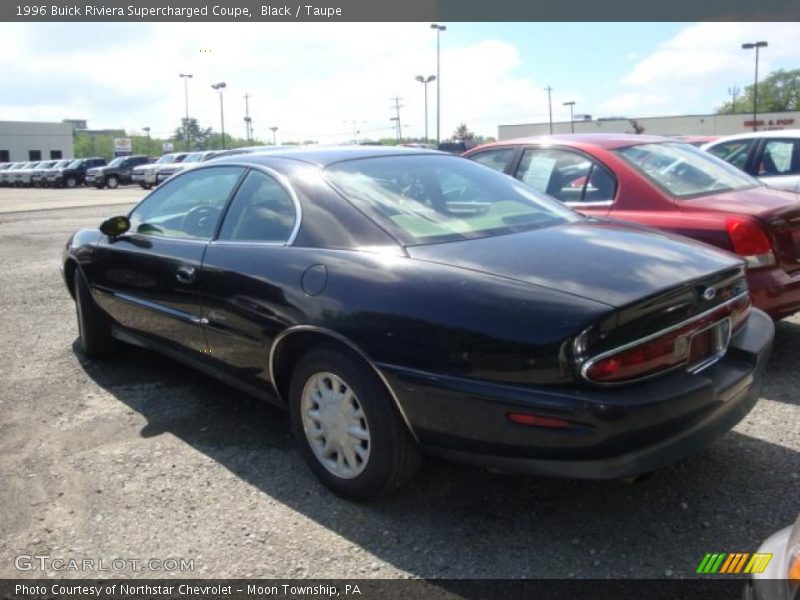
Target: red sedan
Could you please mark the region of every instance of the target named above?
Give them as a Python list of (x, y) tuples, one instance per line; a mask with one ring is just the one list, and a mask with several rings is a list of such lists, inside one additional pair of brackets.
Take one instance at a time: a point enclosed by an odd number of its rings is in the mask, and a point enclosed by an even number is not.
[(669, 138), (640, 135), (588, 134), (524, 138), (480, 146), (467, 152), (464, 156), (512, 176), (587, 215), (631, 221), (681, 234), (735, 252), (747, 261), (748, 279), (754, 304), (778, 320), (800, 310), (800, 205), (794, 194), (766, 188), (760, 182), (715, 157), (692, 146)]

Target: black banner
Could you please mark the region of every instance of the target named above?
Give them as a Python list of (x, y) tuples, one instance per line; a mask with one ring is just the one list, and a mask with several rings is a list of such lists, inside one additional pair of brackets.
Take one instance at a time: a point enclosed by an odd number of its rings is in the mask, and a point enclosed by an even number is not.
[(293, 0), (287, 3), (273, 0), (240, 0), (197, 3), (191, 0), (58, 0), (44, 1), (4, 0), (0, 5), (0, 20), (34, 22), (138, 21), (145, 22), (186, 21), (336, 22), (415, 21), (582, 21), (793, 21), (800, 20), (800, 3), (795, 0), (707, 0), (671, 0), (667, 2), (651, 0), (572, 0), (568, 2), (517, 0)]
[(560, 600), (591, 599), (703, 600), (741, 598), (746, 586), (746, 580), (741, 578), (719, 579), (697, 579), (675, 580), (392, 580), (370, 579), (314, 580), (171, 580), (167, 579), (149, 580), (114, 579), (98, 580), (65, 579), (59, 580), (0, 580), (0, 597), (4, 600), (90, 600), (216, 600), (228, 598), (239, 600), (319, 600), (333, 598), (347, 598), (356, 600), (411, 599), (523, 600), (538, 598)]

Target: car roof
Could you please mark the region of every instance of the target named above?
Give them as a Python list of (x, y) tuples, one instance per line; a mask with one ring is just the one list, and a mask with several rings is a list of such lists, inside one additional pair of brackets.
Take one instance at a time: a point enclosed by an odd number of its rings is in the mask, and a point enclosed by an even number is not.
[(214, 164), (249, 162), (263, 163), (270, 158), (288, 158), (313, 164), (322, 167), (338, 162), (348, 160), (389, 156), (424, 155), (453, 156), (446, 153), (427, 149), (387, 146), (295, 146), (281, 148), (223, 157), (214, 160)]
[(763, 138), (800, 138), (800, 129), (784, 129), (782, 130), (770, 130), (751, 132), (722, 137), (715, 141), (714, 144), (724, 141), (744, 139)]
[(612, 149), (641, 144), (654, 143), (675, 142), (675, 139), (662, 136), (629, 134), (597, 133), (589, 134), (564, 134), (533, 136), (495, 142), (479, 146), (470, 150), (470, 154), (479, 149), (512, 145), (531, 144), (547, 144), (577, 146), (591, 146)]

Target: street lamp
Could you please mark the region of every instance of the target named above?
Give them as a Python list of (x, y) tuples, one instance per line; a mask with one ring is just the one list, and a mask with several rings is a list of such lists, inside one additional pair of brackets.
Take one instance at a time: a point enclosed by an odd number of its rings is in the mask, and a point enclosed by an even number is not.
[(435, 75), (431, 75), (426, 78), (421, 75), (415, 76), (415, 80), (423, 84), (424, 88), (424, 112), (425, 134), (425, 143), (428, 143), (428, 105), (427, 84), (437, 79)]
[(278, 129), (278, 127), (276, 126), (272, 126), (268, 128), (272, 131), (273, 139), (273, 145), (276, 145), (276, 132)]
[(436, 132), (437, 144), (441, 142), (440, 129), (440, 35), (442, 31), (446, 31), (446, 26), (435, 24), (431, 24), (429, 28), (436, 30), (437, 48), (437, 71), (436, 75), (437, 91), (437, 125)]
[(188, 99), (188, 79), (190, 79), (194, 76), (191, 74), (186, 74), (182, 73), (178, 75), (184, 80), (185, 94), (185, 112), (184, 129), (184, 133), (187, 152), (189, 149), (189, 128), (188, 130), (189, 122)]
[(570, 117), (571, 133), (574, 134), (574, 123), (573, 108), (575, 104), (575, 101), (569, 101), (567, 102), (563, 102), (564, 107), (565, 106), (569, 106), (570, 108)]
[(753, 43), (746, 43), (742, 44), (742, 49), (755, 49), (755, 74), (754, 81), (753, 104), (753, 131), (757, 131), (757, 104), (758, 82), (758, 73), (759, 49), (769, 46), (766, 41), (760, 41)]
[(147, 137), (147, 153), (149, 157), (151, 154), (151, 141), (150, 134), (151, 128), (149, 127), (143, 127), (143, 129), (146, 133)]
[(222, 90), (226, 87), (226, 82), (219, 82), (219, 83), (211, 85), (211, 88), (219, 92), (220, 104), (221, 133), (222, 139), (222, 149), (225, 150), (225, 140), (224, 121), (223, 98), (223, 94)]

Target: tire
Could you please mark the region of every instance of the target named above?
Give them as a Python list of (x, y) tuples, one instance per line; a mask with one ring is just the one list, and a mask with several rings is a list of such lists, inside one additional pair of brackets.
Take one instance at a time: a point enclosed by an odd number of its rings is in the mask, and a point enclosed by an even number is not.
[(111, 189), (116, 189), (119, 185), (119, 181), (118, 177), (112, 175), (108, 177), (106, 181), (106, 185)]
[(76, 177), (72, 176), (71, 176), (64, 180), (63, 185), (68, 188), (73, 188), (77, 187), (78, 182)]
[[(375, 499), (395, 491), (411, 479), (420, 465), (422, 453), (399, 414), (386, 388), (370, 367), (354, 353), (333, 345), (325, 345), (306, 354), (297, 364), (292, 375), (289, 398), (292, 427), (303, 456), (313, 473), (334, 493), (348, 499), (362, 501)], [(314, 398), (313, 390), (334, 388), (338, 380), (355, 395), (345, 411), (339, 412), (339, 400), (327, 407), (342, 421), (316, 419), (303, 415), (311, 410), (322, 416), (325, 399), (319, 404)], [(354, 444), (349, 450), (350, 458), (355, 460), (356, 468), (350, 469), (350, 460), (343, 458), (347, 453), (333, 450), (327, 465), (323, 462), (325, 450), (321, 446), (338, 445), (334, 434), (336, 430)], [(366, 431), (367, 440), (349, 434), (356, 428), (362, 437)], [(336, 474), (339, 464), (350, 473)], [(353, 413), (363, 415), (363, 419), (352, 417)]]
[(140, 184), (140, 187), (145, 190), (147, 190), (151, 189), (152, 186), (148, 184)]
[(105, 184), (95, 184), (96, 189), (98, 189), (99, 190), (104, 188), (105, 186)]
[(112, 337), (110, 328), (105, 317), (92, 298), (88, 285), (81, 271), (76, 267), (74, 280), (76, 312), (79, 336), (79, 344), (84, 354), (91, 358), (98, 358), (112, 354), (118, 348), (118, 342)]

